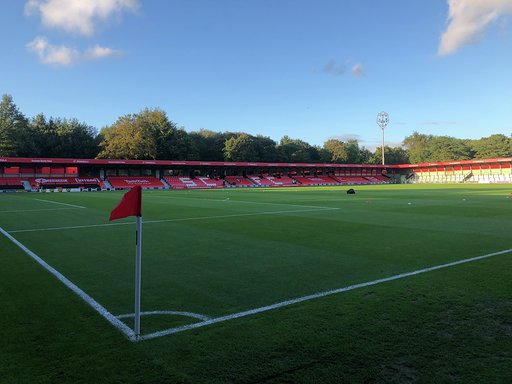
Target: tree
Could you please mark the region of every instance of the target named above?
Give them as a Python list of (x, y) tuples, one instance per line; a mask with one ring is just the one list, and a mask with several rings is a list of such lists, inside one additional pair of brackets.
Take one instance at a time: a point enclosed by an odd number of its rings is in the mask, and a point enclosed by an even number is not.
[(255, 140), (249, 135), (245, 133), (242, 133), (237, 136), (229, 139), (225, 141), (224, 150), (224, 156), (225, 160), (230, 161), (258, 161), (257, 156), (258, 153)]
[(55, 157), (53, 151), (58, 146), (57, 128), (53, 118), (47, 119), (44, 114), (40, 113), (32, 118), (30, 122), (30, 126), (33, 133), (34, 147), (35, 147), (32, 156), (41, 157)]
[(427, 161), (426, 158), (427, 153), (426, 152), (427, 145), (432, 136), (421, 134), (415, 131), (412, 135), (408, 136), (403, 140), (402, 144), (408, 152), (410, 161), (414, 163), (421, 163)]
[(118, 119), (112, 126), (103, 128), (100, 133), (103, 139), (100, 144), (101, 150), (97, 157), (102, 158), (127, 159), (156, 159), (156, 142), (154, 137), (149, 133), (145, 127), (138, 124), (135, 117), (131, 115), (127, 115)]
[(357, 140), (353, 139), (352, 140), (348, 140), (346, 144), (347, 152), (347, 163), (352, 164), (360, 164), (369, 160), (368, 154), (363, 151), (362, 150), (359, 146), (359, 144)]
[(405, 138), (403, 144), (409, 152), (409, 161), (413, 163), (434, 162), (443, 161), (472, 159), (474, 153), (465, 140), (463, 140), (447, 136), (441, 136), (425, 135), (414, 132), (412, 135)]
[(0, 103), (0, 156), (18, 156), (25, 155), (23, 146), (25, 142), (30, 136), (28, 129), (28, 120), (18, 109), (11, 95), (4, 94)]
[(464, 140), (459, 139), (447, 136), (431, 136), (425, 150), (425, 161), (429, 162), (459, 160), (466, 160), (471, 159), (471, 149), (465, 144)]
[(170, 159), (183, 160), (187, 158), (191, 143), (189, 139), (188, 134), (183, 128), (178, 128), (175, 123), (169, 120), (165, 112), (159, 109), (146, 109), (135, 115), (136, 124), (146, 133), (153, 137), (156, 148), (155, 159)]
[(29, 124), (29, 128), (31, 137), (27, 146), (29, 153), (27, 156), (48, 157), (92, 158), (96, 156), (98, 152), (98, 145), (99, 141), (96, 133), (96, 129), (75, 119), (47, 118), (41, 113), (32, 118)]
[(255, 144), (255, 148), (257, 153), (254, 161), (270, 162), (274, 162), (279, 160), (279, 152), (277, 148), (277, 143), (273, 140), (271, 138), (260, 135), (256, 135), (258, 136), (252, 138)]
[(331, 163), (346, 163), (348, 158), (347, 145), (343, 142), (337, 139), (330, 139), (324, 142), (323, 148), (327, 154), (327, 160), (324, 156), (323, 161)]
[(199, 129), (201, 130), (192, 132), (189, 135), (191, 141), (191, 145), (194, 152), (193, 156), (190, 160), (219, 161), (224, 161), (224, 148), (226, 140), (236, 136), (238, 134), (226, 132), (222, 133), (204, 129)]
[(277, 148), (280, 154), (281, 161), (290, 162), (315, 162), (320, 160), (320, 155), (318, 149), (303, 141), (299, 139), (292, 139), (288, 136), (284, 136), (281, 140)]
[(502, 134), (493, 134), (491, 136), (477, 140), (471, 140), (468, 144), (474, 152), (474, 158), (481, 159), (497, 158), (504, 157), (508, 157), (512, 155), (511, 144), (511, 140), (506, 136)]
[(169, 120), (165, 112), (159, 109), (150, 109), (146, 109), (137, 114), (129, 114), (119, 118), (112, 126), (103, 128), (100, 133), (102, 138), (100, 145), (101, 150), (97, 158), (146, 159), (185, 159), (187, 155), (187, 150), (190, 143), (188, 140), (188, 134), (182, 129), (177, 129), (174, 123)]
[(57, 145), (53, 156), (60, 157), (92, 158), (96, 156), (98, 152), (98, 142), (95, 128), (77, 120), (78, 119), (73, 118), (71, 119), (56, 119), (55, 121), (57, 137)]
[(360, 158), (359, 159), (361, 164), (368, 164), (370, 163), (372, 158), (372, 154), (367, 148), (363, 147), (361, 149), (360, 147), (359, 154)]
[[(384, 151), (385, 149), (385, 164), (405, 164), (409, 162), (408, 152), (404, 148), (400, 147), (393, 147), (385, 146)], [(382, 160), (382, 147), (377, 147), (374, 153), (370, 162), (376, 164), (381, 164)]]

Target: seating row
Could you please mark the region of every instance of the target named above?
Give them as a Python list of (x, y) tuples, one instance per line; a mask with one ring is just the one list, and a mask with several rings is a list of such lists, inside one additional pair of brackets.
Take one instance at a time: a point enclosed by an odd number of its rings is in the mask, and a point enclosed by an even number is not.
[(242, 176), (226, 176), (224, 180), (232, 186), (243, 187), (252, 187), (256, 185), (255, 183), (254, 183), (249, 179)]
[(155, 188), (162, 189), (170, 187), (172, 189), (188, 189), (223, 188), (227, 186), (242, 187), (253, 187), (257, 186), (272, 187), (319, 185), (362, 184), (385, 182), (389, 179), (383, 176), (293, 176), (250, 175), (246, 177), (240, 176), (227, 176), (223, 179), (203, 176), (194, 178), (178, 176), (166, 176), (161, 180), (152, 176), (108, 176), (105, 182), (97, 177), (0, 177), (0, 187), (4, 186), (4, 189), (23, 188), (23, 181), (29, 182), (33, 190), (37, 190), (41, 188), (76, 188), (80, 187), (87, 188), (98, 188), (105, 189), (110, 187), (118, 189), (124, 189), (139, 185), (145, 188)]
[(0, 190), (11, 190), (24, 189), (23, 182), (24, 178), (0, 177)]
[(335, 179), (328, 176), (309, 176), (305, 177), (295, 176), (294, 179), (295, 179), (303, 185), (336, 185), (340, 183)]
[(107, 181), (115, 188), (128, 188), (139, 185), (145, 188), (165, 188), (164, 184), (158, 179), (152, 176), (108, 176)]
[(224, 188), (224, 181), (221, 179), (210, 178), (205, 176), (199, 177), (193, 179), (189, 177), (173, 176), (167, 176), (163, 178), (169, 185), (173, 189), (195, 189), (202, 188), (200, 189), (211, 188)]
[(23, 182), (29, 183), (31, 190), (37, 190), (41, 188), (55, 188), (59, 187), (68, 188), (106, 188), (106, 186), (101, 179), (93, 177), (0, 177), (0, 188), (5, 189), (4, 187), (19, 187), (19, 189), (24, 188)]

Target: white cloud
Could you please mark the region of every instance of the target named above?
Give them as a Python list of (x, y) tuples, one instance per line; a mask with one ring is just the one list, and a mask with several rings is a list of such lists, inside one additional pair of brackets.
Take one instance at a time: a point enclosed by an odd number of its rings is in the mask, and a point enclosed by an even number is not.
[(46, 38), (41, 36), (39, 36), (25, 46), (28, 50), (35, 53), (38, 56), (41, 63), (56, 66), (68, 66), (84, 60), (96, 60), (118, 55), (121, 53), (115, 50), (97, 45), (88, 49), (84, 52), (62, 45), (56, 45), (50, 44)]
[(365, 73), (365, 69), (363, 65), (359, 63), (357, 64), (355, 64), (352, 68), (352, 75), (358, 77), (363, 76)]
[(138, 7), (138, 0), (27, 0), (25, 7), (25, 12), (28, 16), (34, 13), (40, 14), (43, 25), (50, 28), (55, 28), (80, 35), (87, 36), (93, 35), (96, 27), (99, 22), (105, 21), (113, 15), (119, 15), (125, 10), (135, 12)]
[(107, 47), (103, 47), (98, 45), (95, 45), (95, 46), (86, 50), (84, 54), (84, 58), (91, 60), (100, 59), (116, 56), (120, 55), (121, 53), (122, 52)]
[(37, 37), (25, 46), (29, 49), (29, 50), (37, 54), (42, 63), (57, 66), (67, 66), (77, 61), (80, 56), (79, 52), (77, 50), (64, 46), (51, 45), (45, 37)]
[(448, 0), (449, 10), (448, 25), (445, 31), (443, 32), (438, 50), (438, 55), (445, 55), (452, 54), (465, 45), (477, 42), (481, 37), (487, 27), (501, 16), (509, 14), (512, 14), (512, 0)]

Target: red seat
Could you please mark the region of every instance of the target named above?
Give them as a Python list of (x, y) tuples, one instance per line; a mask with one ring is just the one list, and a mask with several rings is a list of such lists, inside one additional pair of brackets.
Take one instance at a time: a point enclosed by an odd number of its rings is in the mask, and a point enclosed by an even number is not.
[(134, 186), (140, 186), (143, 188), (164, 188), (164, 186), (160, 180), (152, 176), (110, 176), (106, 178), (114, 188), (130, 188)]
[(226, 176), (225, 179), (229, 184), (236, 186), (247, 187), (251, 187), (255, 185), (252, 181), (242, 176)]

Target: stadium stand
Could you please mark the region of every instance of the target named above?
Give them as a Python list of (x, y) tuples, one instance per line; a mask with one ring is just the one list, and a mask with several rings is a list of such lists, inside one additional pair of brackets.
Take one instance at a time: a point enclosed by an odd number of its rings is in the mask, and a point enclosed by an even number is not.
[[(187, 184), (182, 181), (178, 176), (166, 176), (165, 175), (164, 180), (170, 185), (171, 189), (185, 189), (187, 188)], [(190, 178), (185, 178), (188, 179)]]
[(163, 189), (164, 185), (157, 178), (150, 176), (108, 176), (107, 179), (108, 181), (114, 188), (119, 189), (131, 188), (131, 187), (140, 185), (142, 188)]
[(46, 189), (63, 188), (80, 188), (85, 189), (94, 188), (94, 189), (106, 187), (102, 180), (96, 177), (29, 177), (31, 178), (26, 178), (30, 183), (32, 190)]
[(378, 183), (381, 184), (385, 183), (389, 183), (389, 178), (385, 176), (379, 175), (375, 175), (373, 176), (364, 176), (370, 183), (374, 184)]
[[(189, 177), (171, 176), (167, 176), (163, 178), (171, 187), (173, 189), (194, 189), (201, 188), (201, 185), (198, 185), (194, 180)], [(203, 184), (202, 181), (201, 184)], [(205, 188), (205, 186), (202, 187)]]
[[(0, 187), (3, 191), (18, 190), (34, 191), (51, 189), (55, 190), (60, 189), (65, 192), (72, 189), (108, 190), (118, 188), (128, 188), (134, 185), (140, 185), (145, 188), (173, 189), (192, 188), (248, 187), (252, 186), (273, 187), (320, 185), (349, 185), (395, 183), (505, 183), (512, 184), (512, 157), (508, 158), (451, 161), (414, 164), (381, 165), (373, 164), (328, 164), (217, 162), (157, 160), (153, 161), (139, 160), (62, 159), (58, 158), (16, 158), (0, 157)], [(140, 169), (140, 173), (145, 175), (158, 174), (186, 175), (190, 177), (172, 176), (160, 179), (148, 176), (114, 176), (118, 174), (128, 175), (136, 169)], [(211, 178), (210, 174), (221, 175), (237, 173), (245, 176), (227, 176), (225, 180), (218, 178)]]
[(173, 189), (197, 189), (220, 188), (224, 188), (224, 180), (216, 178), (211, 178), (206, 176), (202, 176), (194, 178), (177, 176), (165, 176), (164, 179), (169, 185)]
[(274, 186), (274, 183), (262, 176), (252, 175), (248, 175), (247, 178), (251, 180), (254, 184), (259, 186), (266, 187)]
[[(204, 177), (196, 177), (195, 179), (198, 186), (198, 188), (224, 188), (224, 182), (222, 179), (218, 179), (206, 177), (202, 176)], [(200, 184), (202, 183), (203, 185)]]
[(23, 182), (27, 178), (7, 177), (0, 177), (0, 190), (22, 190), (24, 189)]
[(241, 176), (226, 176), (225, 179), (230, 185), (240, 187), (252, 187), (256, 185), (251, 180)]
[(362, 176), (336, 176), (332, 178), (342, 184), (353, 184), (357, 185), (370, 184), (370, 181), (366, 178)]
[(328, 176), (294, 176), (295, 181), (296, 180), (303, 185), (337, 185), (340, 183), (339, 182), (332, 178)]
[(278, 187), (291, 186), (295, 186), (299, 184), (295, 181), (295, 180), (288, 176), (266, 176), (265, 178), (274, 184), (272, 185)]
[(299, 176), (293, 176), (293, 179), (297, 181), (297, 183), (298, 183), (303, 186), (314, 185), (314, 182), (309, 179), (310, 178)]

